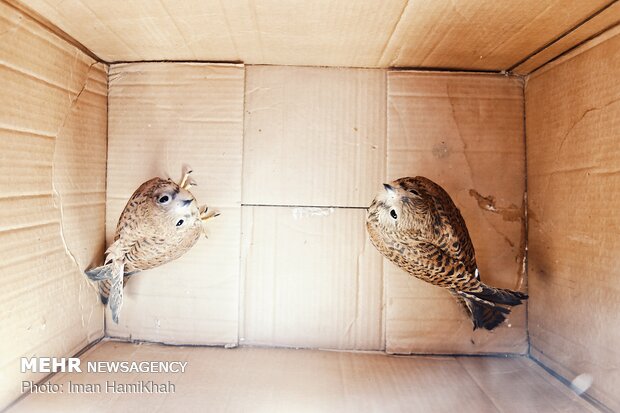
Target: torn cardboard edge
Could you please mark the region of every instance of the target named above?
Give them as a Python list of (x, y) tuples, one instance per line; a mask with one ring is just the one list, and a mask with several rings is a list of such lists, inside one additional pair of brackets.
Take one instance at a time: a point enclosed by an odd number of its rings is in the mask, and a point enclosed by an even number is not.
[[(65, 127), (66, 123), (79, 100), (82, 94), (86, 89), (91, 78), (90, 76), (92, 67), (100, 63), (96, 62), (91, 62), (85, 72), (84, 77), (80, 90), (72, 97), (66, 113), (63, 117), (61, 124), (57, 130), (55, 138), (52, 160), (52, 175), (51, 179), (52, 187), (52, 194), (54, 203), (60, 214), (60, 236), (66, 253), (78, 271), (82, 274), (85, 269), (81, 268), (76, 258), (69, 247), (65, 235), (66, 230), (65, 225), (63, 196), (57, 188), (57, 182), (56, 161), (58, 145), (58, 138)], [(107, 95), (106, 100), (107, 103)]]
[[(58, 173), (58, 168), (63, 159), (57, 159), (68, 154), (59, 155), (59, 145), (71, 136), (72, 131), (69, 123), (77, 114), (76, 109), (81, 102), (80, 98), (87, 93), (102, 97), (99, 76), (105, 76), (107, 89), (107, 68), (104, 64), (94, 61), (89, 64), (87, 69), (82, 72), (83, 79), (81, 88), (75, 93), (70, 91), (71, 98), (55, 137), (52, 157), (51, 180), (52, 187), (51, 191), (54, 205), (59, 215), (59, 235), (66, 254), (79, 277), (83, 277), (89, 263), (83, 262), (85, 257), (76, 256), (72, 250), (77, 248), (76, 241), (66, 237), (71, 230), (71, 219), (65, 215), (65, 209), (76, 206), (65, 200), (73, 195), (64, 188), (62, 172)], [(103, 175), (99, 177), (99, 182), (103, 182), (103, 197), (98, 208), (102, 218), (105, 218), (105, 199), (106, 171), (102, 170)], [(84, 279), (79, 281), (92, 289), (92, 293), (96, 301), (95, 310), (100, 307), (98, 286)], [(106, 113), (99, 113), (105, 117), (105, 131), (98, 136), (104, 135), (105, 146), (107, 147), (107, 96), (105, 96)], [(80, 312), (82, 319), (82, 325), (85, 326), (83, 307)], [(104, 158), (104, 167), (107, 163), (107, 149)], [(105, 335), (105, 326), (102, 322), (102, 331)], [(91, 338), (89, 334), (85, 341), (90, 342)], [(94, 315), (92, 309), (89, 319)], [(66, 143), (62, 149), (67, 150)], [(100, 242), (105, 243), (102, 236)], [(104, 221), (101, 222), (103, 228)], [(86, 56), (85, 60), (89, 60)]]

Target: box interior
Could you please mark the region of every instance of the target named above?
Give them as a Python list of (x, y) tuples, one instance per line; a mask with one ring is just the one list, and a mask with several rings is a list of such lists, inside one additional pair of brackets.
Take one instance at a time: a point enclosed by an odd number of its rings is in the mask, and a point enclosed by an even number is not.
[[(473, 378), (478, 405), (506, 412), (514, 396), (504, 393), (487, 376), (497, 374), (533, 396), (531, 408), (620, 410), (618, 356), (620, 295), (616, 286), (620, 220), (616, 207), (620, 186), (620, 85), (619, 3), (590, 2), (513, 5), (490, 2), (354, 2), (323, 1), (295, 7), (276, 1), (158, 3), (150, 7), (138, 1), (114, 5), (92, 0), (63, 1), (0, 1), (0, 75), (4, 92), (0, 104), (3, 204), (1, 267), (9, 286), (0, 292), (3, 303), (0, 351), (0, 409), (20, 399), (20, 381), (47, 379), (43, 373), (19, 373), (20, 357), (70, 356), (103, 339), (83, 357), (191, 357), (195, 363), (218, 360), (213, 371), (234, 371), (255, 356), (251, 371), (267, 370), (273, 364), (299, 363), (311, 370), (314, 362), (326, 369), (309, 378), (283, 368), (251, 391), (256, 395), (295, 376), (288, 388), (299, 399), (280, 401), (282, 410), (316, 398), (321, 386), (299, 393), (299, 382), (330, 380), (335, 371), (344, 378), (340, 395), (351, 405), (325, 399), (325, 409), (354, 410), (370, 393), (354, 377), (362, 371), (378, 369), (372, 380), (418, 384), (413, 375), (429, 375), (423, 387), (443, 380), (441, 374)], [(382, 258), (370, 243), (365, 230), (365, 210), (383, 181), (424, 174), (448, 190), (467, 222), (485, 283), (529, 292), (528, 304), (514, 308), (506, 324), (493, 332), (475, 330), (448, 293), (412, 278)], [(197, 199), (222, 213), (209, 224), (209, 234), (182, 258), (133, 278), (127, 285), (120, 323), (115, 325), (83, 271), (100, 263), (126, 201), (138, 185), (154, 176), (179, 178), (183, 165), (192, 165), (198, 186), (191, 190)], [(567, 383), (580, 376), (593, 378), (583, 401), (544, 369)], [(394, 399), (393, 410), (406, 405), (412, 395), (393, 388), (372, 403)], [(41, 409), (50, 399), (33, 394), (15, 405), (16, 411)], [(119, 343), (108, 339), (165, 343), (181, 348)], [(183, 345), (236, 347), (240, 350), (194, 349)], [(265, 408), (277, 405), (277, 396), (260, 396)], [(253, 348), (284, 347), (349, 351), (341, 352)], [(511, 356), (506, 360), (495, 357), (458, 358), (454, 355)], [(427, 355), (418, 357), (390, 357), (384, 353)], [(437, 390), (426, 401), (443, 399)], [(201, 397), (189, 391), (188, 401)]]

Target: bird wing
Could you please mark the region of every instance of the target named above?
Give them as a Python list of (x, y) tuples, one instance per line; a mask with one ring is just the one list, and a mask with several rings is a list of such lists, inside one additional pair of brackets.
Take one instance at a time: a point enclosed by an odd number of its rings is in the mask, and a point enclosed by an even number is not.
[(468, 270), (464, 262), (447, 254), (438, 246), (434, 244), (422, 241), (417, 241), (402, 249), (402, 255), (394, 262), (418, 278), (437, 286), (453, 289), (458, 291), (473, 292), (479, 292), (482, 288), (482, 284), (476, 276), (476, 272)]
[(464, 220), (459, 210), (445, 190), (432, 181), (424, 177), (419, 176), (411, 180), (406, 180), (400, 184), (405, 189), (412, 188), (421, 188), (426, 194), (430, 200), (432, 209), (434, 216), (435, 225), (439, 231), (435, 235), (433, 240), (426, 240), (433, 244), (445, 254), (463, 263), (468, 271), (474, 273), (477, 267), (475, 256), (475, 251)]

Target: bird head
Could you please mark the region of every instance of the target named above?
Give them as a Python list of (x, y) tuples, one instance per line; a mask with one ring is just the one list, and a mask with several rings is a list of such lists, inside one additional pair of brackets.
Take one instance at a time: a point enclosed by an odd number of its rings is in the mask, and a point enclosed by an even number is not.
[(195, 198), (188, 190), (181, 187), (171, 180), (163, 181), (154, 189), (151, 197), (156, 213), (162, 220), (167, 230), (182, 231), (193, 226), (199, 219), (200, 213)]
[(425, 199), (420, 191), (416, 188), (403, 188), (396, 180), (389, 184), (383, 184), (383, 189), (380, 190), (369, 209), (369, 214), (375, 215), (376, 220), (381, 227), (387, 230), (413, 230), (419, 223), (419, 216), (423, 211), (427, 209)]

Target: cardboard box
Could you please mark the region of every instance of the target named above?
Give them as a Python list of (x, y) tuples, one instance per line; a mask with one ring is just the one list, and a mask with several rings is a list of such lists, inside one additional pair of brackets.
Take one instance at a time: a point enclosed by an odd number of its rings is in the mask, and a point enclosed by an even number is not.
[[(46, 373), (20, 372), (21, 357), (70, 357), (88, 348), (101, 359), (183, 358), (201, 367), (177, 382), (195, 388), (210, 384), (213, 398), (226, 394), (224, 403), (213, 408), (240, 410), (247, 407), (232, 389), (248, 363), (257, 385), (250, 392), (264, 410), (295, 409), (301, 404), (322, 410), (398, 410), (413, 398), (428, 409), (511, 410), (516, 402), (502, 387), (523, 391), (524, 409), (576, 411), (620, 409), (620, 367), (615, 346), (619, 340), (617, 272), (620, 223), (616, 205), (620, 174), (619, 6), (617, 2), (473, 2), (389, 0), (286, 2), (272, 0), (238, 1), (133, 2), (6, 0), (0, 3), (0, 188), (0, 271), (6, 284), (0, 295), (0, 410), (18, 400), (22, 381), (46, 382)], [(513, 310), (507, 322), (492, 332), (472, 330), (470, 322), (447, 292), (414, 279), (381, 257), (368, 240), (365, 228), (366, 209), (382, 183), (405, 176), (425, 175), (441, 184), (451, 195), (468, 224), (483, 280), (494, 286), (528, 291), (531, 300)], [(210, 234), (179, 260), (134, 276), (127, 286), (119, 325), (114, 323), (83, 271), (101, 263), (125, 203), (138, 185), (154, 176), (178, 179), (184, 165), (193, 167), (198, 201), (222, 212), (208, 226)], [(191, 407), (203, 396), (187, 389), (181, 393), (188, 401), (120, 397), (118, 409)], [(47, 395), (31, 395), (15, 406), (16, 411), (74, 408), (69, 400)], [(247, 348), (237, 351), (139, 346), (142, 341), (180, 346), (287, 347), (348, 351), (344, 353)], [(471, 399), (465, 405), (447, 389), (465, 382)], [(591, 402), (587, 404), (543, 370), (547, 369)], [(457, 355), (510, 357), (505, 363), (483, 358), (461, 359)], [(56, 376), (51, 381), (92, 379), (87, 376)], [(384, 353), (425, 355), (404, 360)], [(131, 342), (95, 344), (103, 337)], [(278, 400), (279, 386), (295, 396)], [(212, 372), (223, 378), (220, 387), (211, 382)], [(110, 407), (102, 398), (93, 411)], [(451, 355), (441, 362), (428, 356)], [(299, 365), (316, 374), (288, 368)], [(334, 396), (321, 395), (341, 386)]]

